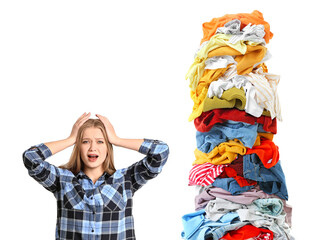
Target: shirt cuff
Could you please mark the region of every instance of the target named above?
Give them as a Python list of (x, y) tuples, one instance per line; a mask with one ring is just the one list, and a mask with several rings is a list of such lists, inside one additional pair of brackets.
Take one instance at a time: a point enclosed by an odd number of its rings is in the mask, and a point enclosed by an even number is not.
[(139, 149), (139, 152), (143, 154), (147, 155), (152, 148), (152, 146), (158, 144), (162, 142), (158, 140), (148, 139), (144, 139), (144, 141), (141, 145)]
[(43, 143), (37, 145), (35, 145), (29, 148), (28, 150), (33, 150), (35, 149), (39, 155), (40, 155), (43, 160), (44, 160), (52, 155), (52, 153), (50, 149)]

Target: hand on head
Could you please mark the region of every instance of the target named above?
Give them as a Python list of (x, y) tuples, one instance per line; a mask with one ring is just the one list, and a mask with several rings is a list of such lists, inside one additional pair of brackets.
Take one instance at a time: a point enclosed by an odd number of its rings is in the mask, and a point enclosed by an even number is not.
[(79, 129), (83, 124), (85, 122), (88, 120), (91, 114), (90, 111), (89, 113), (85, 113), (80, 116), (74, 124), (70, 135), (69, 138), (73, 139), (75, 143), (77, 135)]
[[(96, 113), (96, 117), (97, 117), (101, 120), (105, 127), (109, 141), (112, 144), (116, 144), (117, 140), (119, 140), (118, 136), (117, 136), (113, 127), (109, 120), (105, 117), (101, 115), (97, 114)], [(85, 113), (80, 116), (77, 120), (73, 126), (71, 133), (69, 137), (70, 138), (75, 142), (79, 128), (88, 120), (91, 115), (90, 111), (89, 113)]]
[(105, 127), (108, 137), (110, 143), (112, 144), (116, 144), (119, 139), (119, 138), (116, 134), (114, 129), (112, 125), (108, 119), (109, 118), (104, 117), (104, 116), (97, 114), (96, 115), (103, 123)]

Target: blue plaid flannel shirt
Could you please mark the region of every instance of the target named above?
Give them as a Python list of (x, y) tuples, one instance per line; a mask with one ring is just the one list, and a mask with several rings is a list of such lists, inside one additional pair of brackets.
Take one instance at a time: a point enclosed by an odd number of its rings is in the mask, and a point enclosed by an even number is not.
[(105, 173), (101, 176), (95, 184), (81, 170), (76, 176), (68, 170), (59, 168), (51, 164), (44, 160), (52, 155), (50, 149), (44, 144), (40, 144), (32, 147), (23, 153), (23, 160), (30, 176), (32, 177), (44, 187), (53, 193), (57, 200), (57, 212), (56, 239), (117, 240), (131, 240), (135, 239), (133, 216), (132, 215), (132, 198), (135, 192), (149, 180), (157, 176), (161, 171), (168, 158), (169, 150), (168, 146), (164, 142), (156, 140), (145, 139), (140, 147), (139, 152), (146, 155), (143, 159), (126, 168), (118, 170), (112, 175)]

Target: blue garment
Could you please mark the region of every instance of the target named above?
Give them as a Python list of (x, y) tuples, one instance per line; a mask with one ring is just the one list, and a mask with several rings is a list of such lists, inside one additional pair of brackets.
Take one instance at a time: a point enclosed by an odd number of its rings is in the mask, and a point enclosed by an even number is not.
[(187, 214), (182, 217), (182, 222), (184, 230), (181, 235), (184, 239), (194, 239), (193, 236), (199, 229), (204, 223), (206, 219), (205, 218), (205, 209), (203, 209), (196, 212)]
[(218, 145), (223, 142), (227, 142), (229, 140), (237, 139), (241, 141), (244, 146), (251, 148), (254, 144), (256, 140), (257, 134), (258, 125), (257, 123), (253, 125), (247, 123), (241, 122), (237, 122), (228, 120), (222, 123), (218, 123), (213, 126), (209, 132), (201, 132), (197, 131), (196, 134), (197, 148), (204, 153), (208, 153), (212, 151), (214, 147)]
[(274, 166), (268, 169), (264, 167), (258, 156), (255, 154), (243, 155), (243, 174), (245, 178), (257, 181), (261, 190), (268, 194), (274, 194), (278, 196), (283, 199), (288, 200), (288, 195), (285, 178), (280, 162), (280, 161)]
[(145, 139), (140, 147), (139, 152), (146, 155), (142, 160), (131, 165), (130, 167), (118, 170), (111, 175), (105, 172), (95, 183), (81, 170), (77, 175), (68, 170), (59, 168), (44, 160), (52, 155), (50, 149), (44, 144), (40, 144), (31, 148), (24, 152), (23, 159), (25, 165), (30, 175), (44, 187), (53, 193), (57, 200), (57, 214), (56, 239), (112, 239), (119, 240), (128, 239), (135, 240), (133, 216), (132, 215), (132, 198), (135, 192), (145, 184), (149, 180), (155, 177), (160, 173), (163, 166), (167, 160), (169, 152), (168, 146), (161, 141)]
[(280, 199), (274, 198), (270, 198), (266, 199), (257, 199), (253, 201), (253, 203), (257, 208), (256, 210), (264, 214), (270, 215), (273, 216), (279, 216), (283, 211), (283, 207), (284, 209), (283, 203)]
[(184, 230), (181, 235), (184, 239), (189, 240), (204, 240), (210, 237), (214, 239), (212, 240), (217, 240), (224, 236), (226, 232), (239, 228), (247, 224), (244, 222), (240, 222), (238, 214), (234, 212), (230, 212), (224, 215), (217, 221), (213, 221), (209, 219), (205, 218), (205, 210), (203, 209), (196, 212), (184, 215), (182, 218), (183, 226)]
[(255, 186), (248, 186), (240, 187), (240, 186), (237, 181), (233, 178), (216, 178), (214, 182), (210, 185), (212, 186), (221, 188), (229, 192), (233, 195), (237, 195), (247, 191), (253, 188)]

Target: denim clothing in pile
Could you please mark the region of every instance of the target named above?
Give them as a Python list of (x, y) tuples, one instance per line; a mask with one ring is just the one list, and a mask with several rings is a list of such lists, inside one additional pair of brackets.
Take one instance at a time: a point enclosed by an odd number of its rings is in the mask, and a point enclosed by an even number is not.
[(257, 135), (258, 124), (257, 123), (253, 125), (247, 123), (241, 122), (237, 122), (229, 120), (223, 123), (218, 123), (213, 126), (209, 132), (201, 132), (197, 131), (196, 134), (197, 148), (201, 151), (207, 153), (212, 152), (213, 148), (223, 142), (227, 142), (229, 140), (237, 139), (241, 141), (243, 145), (250, 148), (254, 145)]
[(221, 188), (229, 192), (233, 195), (237, 195), (250, 190), (251, 189), (255, 187), (253, 186), (248, 186), (240, 187), (240, 186), (237, 181), (233, 178), (218, 178), (210, 185), (212, 186)]
[[(288, 200), (288, 195), (285, 178), (280, 162), (280, 161), (273, 167), (268, 169), (264, 167), (258, 156), (255, 154), (243, 155), (243, 174), (246, 179), (257, 181), (259, 186), (262, 191), (268, 194), (274, 194), (283, 199)], [(209, 186), (219, 187), (229, 192), (233, 195), (237, 195), (247, 191), (253, 188), (255, 186), (248, 186), (240, 187), (236, 180), (233, 178), (218, 178)]]
[(112, 176), (105, 172), (95, 183), (81, 171), (75, 175), (68, 170), (55, 167), (44, 160), (52, 155), (51, 151), (46, 145), (42, 144), (37, 145), (24, 152), (23, 157), (24, 163), (30, 175), (44, 187), (53, 193), (57, 200), (57, 214), (56, 239), (85, 239), (100, 240), (104, 239), (121, 240), (135, 239), (134, 224), (132, 213), (132, 198), (135, 192), (145, 184), (149, 180), (157, 176), (161, 171), (168, 158), (169, 151), (168, 147), (164, 142), (156, 140), (145, 139), (140, 147), (139, 152), (146, 155), (146, 157), (127, 168), (117, 170)]
[(255, 154), (243, 155), (243, 173), (245, 178), (257, 181), (261, 190), (268, 194), (274, 194), (283, 199), (288, 200), (288, 195), (285, 178), (280, 162), (280, 161), (274, 166), (268, 169), (264, 167), (258, 156)]

